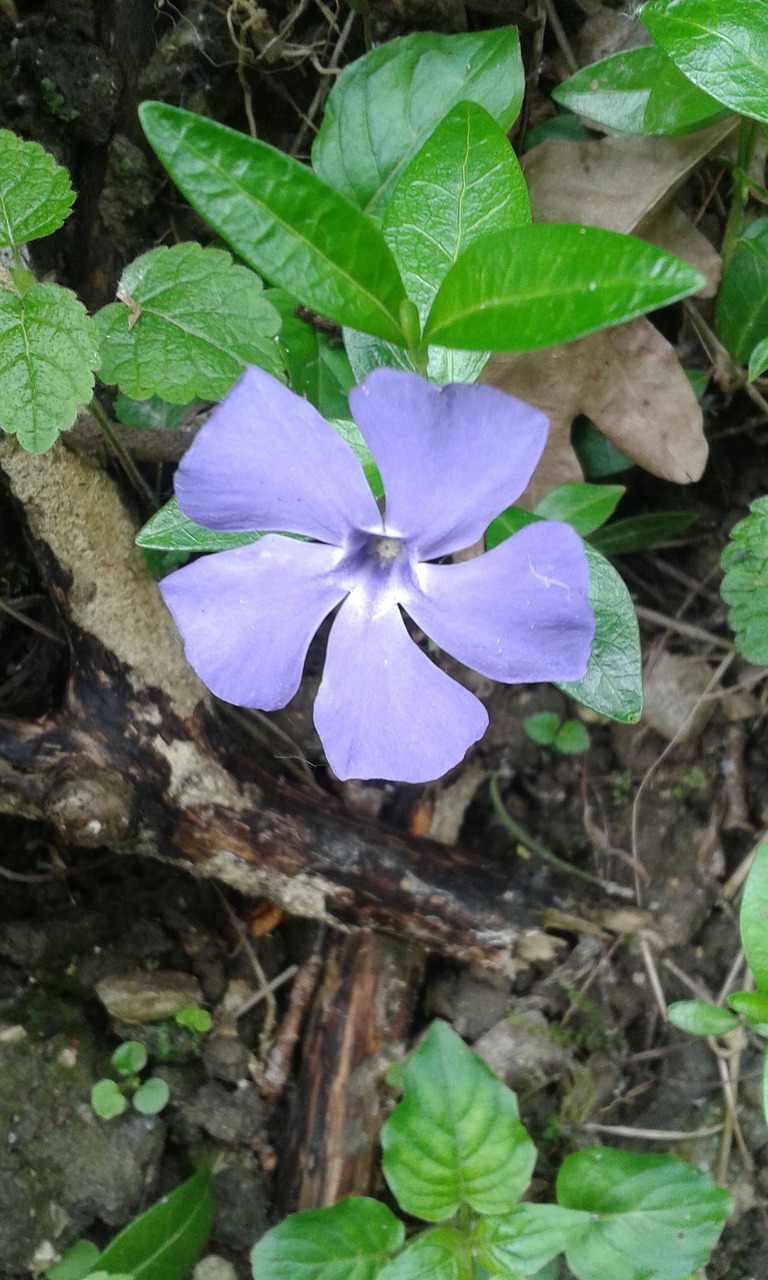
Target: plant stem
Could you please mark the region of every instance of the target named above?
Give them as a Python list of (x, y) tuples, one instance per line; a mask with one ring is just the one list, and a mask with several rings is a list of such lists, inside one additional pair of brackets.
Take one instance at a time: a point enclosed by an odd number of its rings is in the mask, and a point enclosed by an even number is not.
[(148, 506), (153, 512), (158, 509), (159, 504), (155, 495), (118, 437), (111, 422), (94, 396), (89, 407), (90, 412), (106, 439), (110, 447), (125, 471), (126, 475), (144, 504)]
[(498, 789), (498, 774), (492, 774), (489, 780), (489, 794), (494, 812), (511, 836), (531, 852), (562, 872), (587, 881), (601, 888), (605, 887), (602, 881), (596, 876), (581, 868), (576, 867), (552, 852), (533, 837), (512, 818), (502, 801)]

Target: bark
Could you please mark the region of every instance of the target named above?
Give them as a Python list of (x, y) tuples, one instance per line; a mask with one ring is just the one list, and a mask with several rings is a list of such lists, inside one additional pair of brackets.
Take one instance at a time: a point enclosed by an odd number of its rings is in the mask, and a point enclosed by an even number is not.
[(292, 913), (341, 926), (371, 927), (460, 959), (513, 969), (537, 946), (536, 891), (516, 881), (515, 863), (499, 863), (425, 840), (410, 841), (346, 812), (332, 797), (317, 797), (274, 781), (255, 764), (244, 776), (231, 766), (227, 743), (210, 698), (185, 661), (176, 631), (134, 542), (135, 528), (112, 481), (90, 461), (72, 453), (60, 442), (44, 457), (30, 456), (8, 438), (0, 443), (0, 465), (26, 522), (34, 553), (59, 610), (71, 653), (71, 673), (63, 704), (56, 713), (37, 722), (0, 718), (0, 811), (49, 821), (67, 843), (159, 858), (228, 884), (248, 895), (268, 897)]

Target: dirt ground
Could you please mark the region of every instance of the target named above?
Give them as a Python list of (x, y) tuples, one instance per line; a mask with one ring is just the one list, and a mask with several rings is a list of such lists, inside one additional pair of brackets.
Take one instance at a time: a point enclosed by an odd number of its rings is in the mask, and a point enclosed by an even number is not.
[[(735, 655), (719, 590), (719, 557), (729, 529), (768, 484), (765, 426), (750, 428), (751, 406), (713, 384), (706, 403), (711, 459), (703, 480), (683, 490), (632, 470), (621, 513), (686, 508), (698, 513), (692, 529), (672, 543), (616, 561), (639, 605), (646, 671), (646, 711), (638, 727), (617, 726), (584, 714), (590, 745), (584, 754), (563, 758), (534, 744), (522, 724), (536, 710), (578, 714), (554, 688), (473, 686), (490, 710), (491, 730), (458, 770), (435, 786), (334, 785), (320, 771), (290, 780), (321, 804), (378, 821), (416, 843), (425, 835), (471, 852), (480, 866), (498, 859), (537, 888), (529, 952), (508, 974), (425, 955), (406, 941), (340, 934), (157, 862), (62, 844), (50, 825), (0, 816), (0, 1275), (15, 1279), (40, 1271), (81, 1234), (103, 1243), (142, 1208), (182, 1180), (201, 1149), (215, 1158), (218, 1208), (210, 1249), (246, 1276), (249, 1246), (276, 1217), (347, 1192), (377, 1191), (375, 1132), (391, 1100), (381, 1079), (387, 1058), (401, 1054), (436, 1014), (447, 1019), (518, 1094), (522, 1118), (540, 1151), (534, 1191), (546, 1199), (561, 1158), (574, 1148), (603, 1143), (641, 1151), (668, 1151), (712, 1172), (734, 1195), (736, 1209), (707, 1273), (709, 1280), (754, 1280), (768, 1271), (768, 1138), (760, 1107), (760, 1047), (746, 1038), (724, 1055), (666, 1025), (663, 1004), (695, 994), (714, 998), (743, 984), (736, 906), (743, 863), (768, 823), (765, 673)], [(364, 23), (343, 5), (147, 0), (11, 0), (0, 4), (0, 125), (43, 143), (71, 170), (79, 201), (64, 233), (42, 247), (35, 266), (78, 291), (91, 308), (111, 300), (119, 270), (137, 253), (158, 242), (207, 234), (142, 147), (135, 107), (154, 96), (218, 118), (306, 158), (331, 71), (364, 52)], [(11, 501), (0, 497), (0, 594), (31, 614), (42, 631), (0, 612), (0, 717), (33, 721), (59, 706), (72, 668), (56, 635), (56, 611), (42, 584)], [(147, 1044), (152, 1074), (168, 1081), (171, 1102), (160, 1115), (97, 1120), (88, 1103), (93, 1082), (110, 1074), (109, 1054), (126, 1037)], [(320, 757), (311, 724), (313, 657), (296, 702), (275, 717), (222, 720), (241, 758), (278, 774), (290, 768), (284, 736), (310, 762)], [(507, 21), (516, 6), (417, 1), (370, 5), (375, 40), (417, 29), (452, 31)], [(192, 1000), (213, 1012), (212, 1031), (196, 1036), (174, 1023), (174, 1011)], [(562, 1), (557, 8), (572, 36), (600, 5)], [(340, 1025), (355, 1026), (356, 1075), (340, 1055)], [(167, 497), (173, 467), (145, 464), (146, 479)], [(663, 316), (665, 332), (690, 345), (681, 312)], [(546, 43), (541, 75), (553, 77), (557, 50)], [(0, 731), (0, 763), (12, 760)]]

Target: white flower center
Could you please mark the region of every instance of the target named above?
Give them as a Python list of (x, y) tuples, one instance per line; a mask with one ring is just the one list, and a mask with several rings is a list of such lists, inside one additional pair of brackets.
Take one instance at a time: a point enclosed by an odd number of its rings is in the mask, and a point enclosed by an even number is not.
[(400, 539), (394, 537), (382, 535), (371, 535), (368, 541), (368, 552), (383, 565), (391, 565), (400, 558), (405, 548)]

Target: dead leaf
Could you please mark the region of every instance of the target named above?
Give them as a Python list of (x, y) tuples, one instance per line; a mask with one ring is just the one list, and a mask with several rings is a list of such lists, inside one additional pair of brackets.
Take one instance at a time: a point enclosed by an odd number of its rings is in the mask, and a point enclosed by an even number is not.
[(480, 379), (540, 408), (551, 421), (546, 448), (529, 487), (517, 505), (532, 507), (551, 487), (584, 477), (569, 439), (573, 419), (585, 414), (617, 448), (650, 473), (680, 484), (700, 478), (708, 454), (698, 402), (671, 346), (646, 319), (641, 318), (567, 344), (518, 355), (492, 355)]

